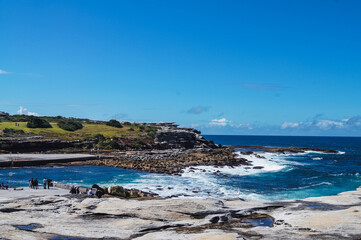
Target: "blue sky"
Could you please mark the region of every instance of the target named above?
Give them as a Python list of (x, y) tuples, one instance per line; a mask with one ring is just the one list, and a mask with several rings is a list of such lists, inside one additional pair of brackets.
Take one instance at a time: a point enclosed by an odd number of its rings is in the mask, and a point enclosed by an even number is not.
[(120, 120), (150, 122), (176, 122), (184, 126), (197, 128), (208, 134), (325, 135), (361, 136), (361, 27), (360, 1), (189, 1), (85, 1), (0, 0), (0, 110), (14, 114), (18, 112), (28, 114), (72, 116), (107, 120), (113, 118)]

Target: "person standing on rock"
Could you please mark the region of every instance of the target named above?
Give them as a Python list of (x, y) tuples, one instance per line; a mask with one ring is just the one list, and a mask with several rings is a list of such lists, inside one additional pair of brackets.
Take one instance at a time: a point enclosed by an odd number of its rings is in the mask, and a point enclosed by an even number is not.
[(32, 188), (32, 183), (33, 181), (30, 177), (29, 179), (29, 188)]
[(35, 178), (34, 183), (34, 188), (37, 189), (38, 189), (38, 180), (39, 179)]
[(46, 189), (47, 180), (44, 176), (43, 183), (43, 188)]
[(50, 185), (52, 181), (52, 179), (47, 178), (47, 188), (50, 189)]

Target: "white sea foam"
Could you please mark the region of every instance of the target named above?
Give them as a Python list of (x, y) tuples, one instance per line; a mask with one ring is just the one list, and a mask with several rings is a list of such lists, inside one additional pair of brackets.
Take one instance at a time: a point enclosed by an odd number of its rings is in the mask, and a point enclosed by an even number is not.
[[(277, 153), (258, 152), (255, 154), (248, 155), (237, 152), (238, 157), (246, 159), (252, 164), (249, 166), (245, 165), (233, 167), (227, 166), (199, 166), (189, 167), (185, 169), (181, 176), (172, 176), (160, 174), (145, 174), (140, 176), (125, 183), (123, 174), (115, 176), (110, 180), (99, 184), (103, 186), (121, 185), (127, 188), (136, 188), (144, 191), (156, 193), (163, 197), (175, 196), (181, 198), (186, 197), (238, 197), (246, 199), (263, 200), (269, 198), (261, 193), (253, 192), (240, 186), (241, 190), (240, 193), (236, 185), (231, 186), (226, 184), (222, 181), (228, 182), (227, 177), (233, 177), (260, 174), (291, 170), (298, 165), (305, 165), (297, 161), (290, 160), (298, 155), (310, 154), (315, 152), (281, 154)], [(308, 189), (320, 185), (328, 185), (332, 183), (322, 182), (317, 184), (298, 188), (301, 189)], [(276, 194), (271, 196), (277, 198)]]
[(328, 182), (320, 182), (322, 183), (318, 183), (306, 186), (296, 188), (299, 190), (300, 189), (305, 189), (312, 188), (317, 186), (326, 185), (332, 185), (332, 183)]
[(249, 161), (251, 164), (250, 166), (246, 165), (238, 166), (234, 167), (228, 166), (201, 166), (189, 167), (184, 170), (182, 177), (200, 178), (204, 178), (205, 175), (211, 175), (209, 174), (218, 175), (237, 175), (239, 176), (257, 174), (275, 171), (279, 171), (286, 168), (289, 165), (294, 164), (282, 158), (281, 158), (279, 154), (269, 153), (259, 153), (257, 157), (255, 154), (248, 155), (244, 155), (238, 152), (238, 157), (241, 157)]
[(312, 158), (312, 160), (322, 160), (324, 158), (320, 157), (314, 157), (316, 158)]

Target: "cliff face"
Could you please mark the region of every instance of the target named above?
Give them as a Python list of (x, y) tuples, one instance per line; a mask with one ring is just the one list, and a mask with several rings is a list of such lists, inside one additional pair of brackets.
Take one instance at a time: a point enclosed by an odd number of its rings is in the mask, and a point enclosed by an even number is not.
[(204, 148), (217, 148), (217, 145), (214, 144), (213, 141), (207, 141), (205, 138), (201, 136), (201, 132), (195, 129), (191, 128), (180, 128), (176, 125), (172, 123), (165, 123), (160, 126), (160, 130), (158, 130), (154, 141), (157, 149), (181, 149)]
[(0, 151), (9, 152), (18, 152), (22, 153), (27, 152), (39, 152), (58, 149), (74, 147), (74, 148), (83, 146), (84, 143), (80, 141), (62, 141), (58, 139), (44, 139), (40, 136), (36, 137), (13, 138), (0, 139)]

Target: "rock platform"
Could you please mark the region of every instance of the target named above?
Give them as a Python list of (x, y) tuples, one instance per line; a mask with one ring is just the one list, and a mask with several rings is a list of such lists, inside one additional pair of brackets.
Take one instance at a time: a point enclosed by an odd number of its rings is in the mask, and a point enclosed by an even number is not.
[(59, 195), (34, 196), (24, 191), (22, 195), (16, 196), (10, 196), (7, 190), (0, 190), (1, 196), (8, 199), (0, 202), (0, 239), (146, 239), (290, 239), (359, 239), (361, 235), (361, 189), (354, 191), (346, 192), (333, 196), (309, 198), (300, 200), (293, 200), (269, 202), (261, 201), (247, 201), (240, 199), (191, 198), (156, 200), (126, 200), (115, 198), (102, 198), (68, 195), (59, 191)]

